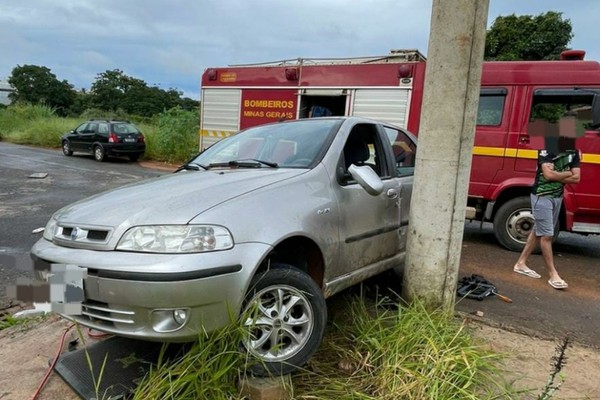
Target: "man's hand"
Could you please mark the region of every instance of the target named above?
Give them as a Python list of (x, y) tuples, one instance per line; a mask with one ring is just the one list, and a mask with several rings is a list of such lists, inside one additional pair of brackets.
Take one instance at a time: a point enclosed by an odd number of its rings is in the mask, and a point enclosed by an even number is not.
[(580, 169), (578, 166), (577, 168), (573, 168), (569, 171), (571, 175), (566, 177), (561, 180), (561, 183), (568, 184), (572, 184), (579, 183), (580, 181)]

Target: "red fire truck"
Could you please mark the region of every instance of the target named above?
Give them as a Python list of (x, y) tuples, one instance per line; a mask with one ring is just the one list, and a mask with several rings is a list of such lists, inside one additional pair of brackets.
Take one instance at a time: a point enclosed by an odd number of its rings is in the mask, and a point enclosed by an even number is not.
[[(533, 224), (529, 198), (539, 149), (557, 149), (561, 141), (570, 140), (582, 154), (582, 179), (578, 185), (567, 185), (560, 220), (560, 230), (586, 234), (600, 234), (600, 135), (598, 123), (600, 119), (600, 63), (593, 61), (583, 61), (585, 52), (573, 50), (563, 53), (560, 61), (538, 61), (484, 62), (483, 69), (466, 218), (492, 222), (497, 239), (506, 248), (517, 251), (521, 249)], [(393, 50), (386, 56), (336, 59), (296, 59), (261, 64), (241, 65), (206, 69), (202, 76), (201, 150), (221, 139), (247, 127), (280, 120), (332, 115), (354, 115), (377, 119), (396, 124), (418, 135), (426, 64), (425, 57), (416, 50)]]

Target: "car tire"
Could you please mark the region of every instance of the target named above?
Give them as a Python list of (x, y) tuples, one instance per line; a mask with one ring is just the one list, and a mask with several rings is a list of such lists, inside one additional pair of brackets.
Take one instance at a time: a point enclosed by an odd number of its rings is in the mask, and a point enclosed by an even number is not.
[(94, 145), (93, 151), (94, 159), (99, 162), (103, 162), (106, 158), (106, 154), (104, 148), (100, 145), (96, 145), (95, 147)]
[(70, 144), (68, 140), (64, 140), (62, 143), (62, 150), (64, 155), (67, 156), (71, 156), (73, 155), (73, 151)]
[[(531, 206), (531, 201), (529, 196), (522, 196), (510, 200), (501, 205), (494, 217), (493, 224), (494, 233), (496, 238), (500, 244), (509, 250), (519, 252), (524, 248), (527, 238), (534, 225), (534, 221)], [(559, 234), (559, 226), (555, 226), (553, 241), (556, 241)], [(539, 246), (535, 246), (534, 253), (540, 253)]]
[[(244, 302), (243, 315), (245, 328), (249, 330), (249, 335), (243, 342), (243, 346), (256, 362), (248, 366), (248, 371), (257, 376), (282, 375), (288, 374), (305, 364), (320, 346), (324, 334), (327, 318), (327, 309), (325, 300), (320, 289), (310, 276), (291, 265), (274, 263), (267, 271), (257, 274), (252, 281)], [(259, 318), (261, 322), (260, 326), (256, 323)]]
[(128, 157), (131, 162), (136, 162), (140, 157), (140, 155), (139, 154), (135, 154), (133, 155), (129, 155)]

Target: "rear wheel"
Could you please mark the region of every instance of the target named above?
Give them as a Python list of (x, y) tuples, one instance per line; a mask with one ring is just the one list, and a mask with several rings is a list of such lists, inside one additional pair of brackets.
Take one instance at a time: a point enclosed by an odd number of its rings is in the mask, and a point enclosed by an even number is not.
[(96, 145), (93, 150), (94, 159), (99, 162), (101, 162), (105, 160), (106, 156), (104, 148), (100, 145)]
[(139, 154), (133, 154), (128, 156), (130, 161), (134, 162), (138, 160), (140, 156)]
[(70, 144), (68, 140), (64, 140), (62, 143), (62, 150), (64, 155), (67, 156), (72, 156), (73, 152), (73, 151)]
[(318, 348), (323, 338), (327, 317), (327, 308), (322, 292), (309, 275), (287, 264), (272, 264), (270, 269), (257, 275), (253, 280), (247, 294), (244, 309), (244, 324), (249, 331), (249, 336), (244, 341), (243, 345), (250, 354), (257, 359), (257, 363), (249, 367), (250, 372), (260, 376), (288, 374), (306, 363)]

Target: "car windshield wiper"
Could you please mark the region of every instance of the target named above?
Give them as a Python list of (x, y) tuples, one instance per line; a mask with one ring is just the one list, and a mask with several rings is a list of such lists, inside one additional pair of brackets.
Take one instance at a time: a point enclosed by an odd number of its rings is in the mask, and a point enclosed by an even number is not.
[(178, 168), (177, 169), (175, 172), (178, 172), (182, 170), (190, 170), (199, 171), (200, 169), (201, 168), (205, 170), (208, 170), (208, 167), (204, 166), (204, 165), (192, 162), (187, 162), (189, 163), (184, 164)]
[(265, 161), (257, 159), (248, 159), (248, 161), (244, 160), (233, 160), (226, 162), (216, 163), (212, 163), (207, 166), (210, 168), (228, 167), (243, 168), (259, 168), (264, 165), (274, 168), (278, 168), (278, 164), (274, 162)]

